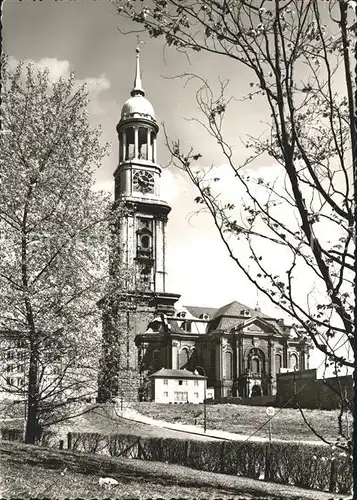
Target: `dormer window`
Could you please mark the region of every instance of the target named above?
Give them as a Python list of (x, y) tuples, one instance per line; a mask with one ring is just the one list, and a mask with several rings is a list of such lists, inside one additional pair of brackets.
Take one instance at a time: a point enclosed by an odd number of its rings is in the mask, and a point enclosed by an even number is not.
[(208, 314), (206, 313), (202, 313), (199, 317), (199, 319), (204, 319), (202, 320), (208, 321), (210, 318)]
[(184, 311), (180, 311), (182, 312), (178, 312), (177, 315), (178, 318), (185, 318), (186, 316), (186, 312)]

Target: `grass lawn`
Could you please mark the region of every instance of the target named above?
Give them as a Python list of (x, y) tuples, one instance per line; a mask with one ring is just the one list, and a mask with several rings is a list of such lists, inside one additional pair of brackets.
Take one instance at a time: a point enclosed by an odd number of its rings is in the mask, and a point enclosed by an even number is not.
[[(96, 407), (83, 415), (59, 424), (51, 429), (59, 433), (59, 439), (65, 439), (68, 431), (130, 434), (139, 436), (154, 437), (175, 437), (184, 439), (188, 438), (187, 434), (150, 425), (133, 422), (121, 418), (117, 416), (105, 406)], [(248, 435), (255, 433), (254, 435), (267, 438), (269, 433), (268, 424), (258, 430), (268, 420), (265, 407), (258, 407), (227, 404), (222, 405), (207, 405), (207, 428)], [(186, 404), (182, 405), (170, 405), (154, 403), (131, 403), (130, 406), (142, 414), (147, 415), (155, 419), (191, 425), (195, 424), (195, 415), (198, 426), (203, 427), (203, 405)], [(295, 409), (282, 409), (276, 408), (276, 413), (272, 421), (272, 436), (279, 439), (288, 440), (319, 440), (304, 422), (299, 410)], [(306, 418), (317, 431), (326, 438), (333, 441), (338, 437), (338, 411), (308, 410), (303, 410)], [(23, 420), (1, 421), (1, 427), (18, 428), (23, 428)], [(189, 439), (207, 439), (202, 437), (191, 434)], [(350, 433), (352, 429), (352, 418), (350, 415), (349, 420)], [(96, 405), (87, 405), (89, 409)]]
[[(207, 405), (207, 428), (249, 435), (258, 430), (268, 419), (265, 407), (258, 407), (228, 404), (220, 405)], [(197, 418), (197, 425), (203, 426), (203, 405), (186, 404), (180, 405), (170, 405), (154, 403), (132, 403), (131, 407), (141, 413), (156, 419), (184, 424), (194, 425), (196, 414), (201, 413)], [(273, 438), (288, 440), (319, 440), (304, 422), (299, 410), (295, 409), (282, 409), (276, 408), (276, 414), (271, 423)], [(338, 411), (308, 410), (303, 410), (305, 417), (318, 432), (328, 439), (335, 440), (338, 436)], [(267, 424), (262, 429), (255, 433), (255, 436), (268, 437), (269, 433)], [(352, 429), (352, 416), (349, 419), (350, 433)]]
[[(240, 499), (259, 498), (269, 500), (326, 500), (344, 498), (343, 496), (285, 486), (243, 478), (199, 471), (176, 465), (84, 454), (68, 451), (62, 451), (17, 443), (0, 441), (0, 493), (3, 498), (15, 497), (28, 499), (33, 497), (42, 498), (124, 498), (128, 499), (141, 498), (231, 498)], [(99, 477), (114, 477), (119, 482), (118, 486), (109, 491), (98, 484)]]

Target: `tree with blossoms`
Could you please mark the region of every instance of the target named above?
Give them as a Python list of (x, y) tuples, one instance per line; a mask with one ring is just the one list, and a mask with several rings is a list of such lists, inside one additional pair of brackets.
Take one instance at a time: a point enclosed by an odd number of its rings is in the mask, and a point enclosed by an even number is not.
[[(32, 443), (38, 441), (45, 426), (56, 423), (73, 415), (77, 410), (76, 402), (96, 397), (99, 356), (101, 351), (100, 312), (96, 305), (108, 283), (108, 229), (113, 214), (107, 196), (94, 190), (94, 175), (107, 151), (107, 145), (101, 145), (100, 130), (91, 127), (87, 113), (88, 97), (84, 87), (78, 86), (73, 75), (53, 81), (48, 71), (20, 63), (13, 70), (6, 56), (2, 62), (0, 161), (0, 327), (3, 359), (0, 380), (2, 390), (20, 396), (26, 403), (25, 442)], [(19, 378), (12, 374), (14, 368), (24, 376)]]

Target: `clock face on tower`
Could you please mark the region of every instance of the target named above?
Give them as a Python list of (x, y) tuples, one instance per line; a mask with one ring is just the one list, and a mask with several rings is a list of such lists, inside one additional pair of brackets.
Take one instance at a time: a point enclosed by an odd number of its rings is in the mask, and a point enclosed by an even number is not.
[(149, 172), (145, 171), (137, 171), (134, 173), (133, 180), (133, 185), (135, 189), (135, 190), (140, 191), (143, 193), (153, 193), (154, 189), (154, 179), (153, 175)]

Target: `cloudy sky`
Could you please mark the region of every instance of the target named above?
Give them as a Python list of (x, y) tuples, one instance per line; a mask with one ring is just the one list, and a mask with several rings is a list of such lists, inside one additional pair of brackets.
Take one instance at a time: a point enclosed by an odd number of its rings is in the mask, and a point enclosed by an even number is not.
[[(129, 97), (134, 75), (136, 34), (123, 35), (119, 30), (129, 32), (133, 27), (119, 18), (109, 0), (60, 0), (56, 1), (8, 0), (4, 3), (3, 24), (3, 42), (5, 51), (15, 60), (31, 60), (49, 67), (54, 76), (65, 75), (74, 70), (77, 79), (86, 82), (91, 95), (90, 118), (94, 125), (101, 124), (103, 131), (103, 140), (112, 143), (112, 151), (97, 175), (98, 186), (113, 191), (113, 173), (117, 164), (117, 140), (115, 127), (119, 119), (122, 104)], [(213, 164), (224, 173), (224, 159), (220, 154), (217, 144), (210, 140), (198, 124), (187, 119), (199, 117), (195, 99), (197, 85), (193, 81), (186, 88), (182, 80), (173, 77), (182, 73), (195, 72), (216, 86), (218, 77), (229, 80), (229, 92), (235, 99), (225, 125), (226, 140), (234, 146), (235, 158), (243, 163), (248, 153), (243, 143), (249, 133), (256, 136), (267, 128), (264, 124), (267, 114), (259, 100), (240, 102), (241, 97), (249, 90), (250, 76), (244, 68), (239, 69), (231, 61), (201, 53), (193, 53), (189, 59), (184, 55), (165, 47), (162, 40), (151, 40), (144, 34), (141, 48), (141, 66), (146, 97), (152, 102), (159, 125), (164, 123), (170, 139), (180, 139), (183, 149), (192, 147), (203, 154), (202, 165)], [(217, 306), (236, 300), (254, 308), (258, 298), (261, 307), (266, 313), (279, 317), (285, 316), (263, 296), (258, 296), (256, 291), (229, 257), (208, 216), (203, 214), (193, 215), (198, 207), (193, 201), (197, 194), (182, 172), (168, 165), (170, 159), (161, 130), (159, 137), (158, 158), (164, 169), (161, 188), (162, 196), (172, 207), (168, 225), (168, 279), (167, 291), (181, 293), (183, 304)], [(268, 164), (256, 166), (269, 175), (275, 175), (273, 166)], [(234, 198), (235, 189), (228, 177), (222, 188), (228, 188)]]

